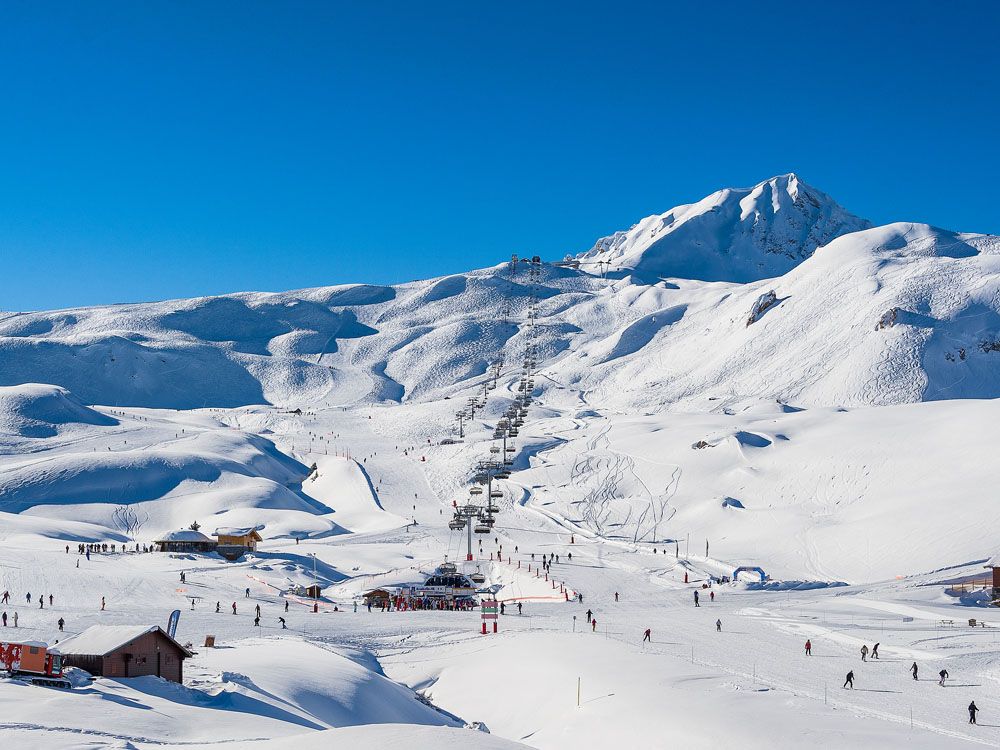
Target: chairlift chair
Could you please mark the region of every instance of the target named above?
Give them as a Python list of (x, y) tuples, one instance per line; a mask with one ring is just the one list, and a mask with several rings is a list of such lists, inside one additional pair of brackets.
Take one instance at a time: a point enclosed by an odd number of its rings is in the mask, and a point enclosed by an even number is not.
[(476, 523), (474, 529), (474, 533), (481, 534), (487, 534), (491, 532), (491, 525), (487, 524), (485, 520), (481, 520)]
[(469, 488), (469, 494), (477, 496), (483, 494), (482, 488), (478, 486), (473, 486)]
[(459, 531), (464, 529), (466, 525), (466, 522), (464, 518), (457, 516), (450, 520), (448, 525), (451, 530), (455, 531)]

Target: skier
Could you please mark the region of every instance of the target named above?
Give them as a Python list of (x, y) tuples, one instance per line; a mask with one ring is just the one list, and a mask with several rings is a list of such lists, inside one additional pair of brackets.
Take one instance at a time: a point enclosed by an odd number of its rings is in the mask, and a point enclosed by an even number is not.
[(568, 559), (571, 563), (572, 560), (572, 552), (568, 553)]
[(875, 643), (872, 648), (871, 653), (872, 658), (875, 659), (879, 659), (878, 650), (880, 644), (879, 643)]
[(261, 611), (261, 609), (259, 603), (257, 603), (255, 608), (255, 612), (257, 617), (260, 617)]
[(591, 622), (592, 616), (592, 612), (589, 608), (586, 612), (587, 620), (588, 623)]
[(721, 619), (717, 619), (716, 625), (717, 627), (717, 632), (721, 632), (722, 622), (721, 624)]
[(615, 591), (614, 596), (615, 602), (619, 602), (619, 593)]
[(17, 611), (15, 610), (13, 614), (13, 627), (17, 629), (18, 625), (19, 615)]
[(714, 591), (710, 591), (710, 601), (713, 602), (714, 602), (715, 594), (714, 596)]
[(853, 671), (848, 671), (845, 682), (843, 687), (846, 688), (849, 686), (852, 690), (853, 688), (854, 675)]
[(969, 715), (969, 724), (977, 724), (976, 714), (980, 711), (973, 700), (968, 707)]
[[(289, 602), (287, 599), (284, 604), (284, 611), (287, 613), (289, 609)], [(369, 612), (371, 608), (369, 602)]]
[(182, 571), (180, 574), (180, 581), (181, 583), (185, 583), (186, 582), (185, 573)]
[(0, 621), (2, 621), (2, 626), (5, 627), (7, 626), (8, 616), (5, 610), (2, 614), (2, 618), (0, 618)]
[(260, 625), (260, 617), (259, 615), (254, 617), (254, 625), (255, 627), (259, 627)]
[(57, 622), (59, 631), (64, 631), (64, 626), (65, 622), (63, 618), (61, 616)]
[(518, 610), (518, 614), (521, 615), (522, 613), (522, 603), (520, 602), (518, 602), (517, 606)]
[(696, 589), (694, 592), (694, 606), (696, 607), (700, 607), (699, 600), (699, 593)]
[(504, 602), (500, 602), (500, 614), (503, 615), (505, 614), (505, 604)]
[(101, 611), (104, 611), (106, 605), (105, 598), (103, 595), (101, 598)]
[(26, 603), (29, 604), (31, 603), (31, 596), (30, 592), (26, 594)]
[(868, 649), (867, 645), (863, 645), (861, 648), (861, 658), (863, 662), (867, 661), (867, 657), (869, 649)]
[(233, 602), (231, 606), (232, 610), (232, 614), (235, 615), (237, 614), (237, 607), (236, 602)]
[(287, 629), (285, 618), (281, 617), (277, 618), (281, 624), (281, 628), (283, 629)]
[(946, 669), (942, 669), (939, 673), (940, 678), (939, 683), (940, 687), (945, 685), (945, 680), (949, 677), (949, 673)]
[(914, 681), (918, 680), (918, 666), (916, 662), (914, 662), (910, 668), (912, 673), (913, 679)]
[(596, 632), (596, 618), (594, 618), (591, 620), (592, 628), (592, 632)]
[(10, 596), (9, 591), (5, 591), (0, 599), (0, 603), (6, 604), (10, 602), (9, 601)]
[(356, 600), (354, 600), (353, 605), (353, 612), (356, 613), (357, 613), (358, 608), (358, 604)]
[(643, 642), (651, 641), (651, 629), (647, 628), (644, 632)]
[(249, 587), (245, 589), (245, 598), (249, 598), (250, 596), (250, 589)]
[(220, 613), (221, 609), (221, 602), (217, 601), (215, 611), (216, 613)]
[(51, 607), (53, 604), (54, 598), (52, 594), (50, 594), (48, 598), (49, 598), (49, 603)]
[(805, 653), (807, 656), (811, 656), (811, 640), (807, 640), (805, 644)]

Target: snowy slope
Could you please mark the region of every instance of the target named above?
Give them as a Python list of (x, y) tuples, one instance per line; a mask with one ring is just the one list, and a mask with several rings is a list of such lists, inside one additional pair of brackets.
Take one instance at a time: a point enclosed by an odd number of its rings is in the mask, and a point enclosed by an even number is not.
[[(682, 403), (687, 408), (710, 409), (709, 398), (724, 401), (767, 396), (802, 405), (876, 405), (948, 398), (991, 398), (1000, 395), (1000, 238), (986, 235), (961, 235), (918, 224), (895, 224), (842, 236), (781, 277), (745, 285), (681, 283), (678, 290), (664, 290), (657, 302), (662, 308), (647, 313), (603, 341), (582, 345), (548, 369), (556, 379), (588, 390), (596, 402), (624, 408)], [(775, 303), (749, 323), (755, 303), (773, 290)]]

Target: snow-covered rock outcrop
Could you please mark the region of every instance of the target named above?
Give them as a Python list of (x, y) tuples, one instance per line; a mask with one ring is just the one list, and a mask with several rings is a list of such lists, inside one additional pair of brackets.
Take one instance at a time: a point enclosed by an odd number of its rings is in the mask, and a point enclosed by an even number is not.
[(610, 269), (629, 269), (642, 278), (674, 278), (745, 282), (782, 275), (807, 258), (819, 247), (844, 234), (869, 228), (871, 223), (846, 211), (827, 195), (803, 182), (793, 173), (770, 178), (750, 188), (720, 190), (693, 204), (678, 206), (665, 213), (645, 218), (629, 229), (598, 240), (592, 249), (577, 257), (581, 260), (608, 262)]

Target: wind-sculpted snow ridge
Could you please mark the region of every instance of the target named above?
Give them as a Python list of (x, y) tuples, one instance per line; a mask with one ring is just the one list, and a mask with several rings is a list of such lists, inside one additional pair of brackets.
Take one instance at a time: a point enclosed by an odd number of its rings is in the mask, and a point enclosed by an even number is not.
[(41, 384), (26, 384), (12, 387), (0, 387), (0, 445), (4, 443), (3, 435), (31, 438), (50, 437), (83, 425), (97, 425), (110, 426), (118, 423), (115, 419), (87, 407), (64, 388)]
[(631, 228), (600, 239), (591, 250), (577, 257), (582, 261), (604, 261), (611, 270), (629, 269), (638, 276), (653, 279), (669, 277), (715, 281), (747, 282), (783, 274), (808, 257), (819, 247), (841, 235), (871, 227), (871, 223), (847, 212), (827, 195), (803, 182), (793, 173), (770, 178), (750, 188), (720, 190), (693, 204), (678, 206), (663, 214), (647, 217)]
[[(311, 471), (304, 465), (281, 452), (269, 439), (233, 429), (207, 414), (130, 410), (95, 410), (84, 406), (69, 392), (54, 386), (30, 385), (0, 389), (0, 512), (19, 534), (25, 524), (11, 520), (10, 513), (52, 520), (65, 538), (83, 541), (101, 537), (99, 532), (157, 534), (182, 528), (198, 520), (223, 525), (266, 524), (270, 536), (322, 537), (346, 532), (322, 498), (336, 497), (346, 503), (375, 505), (359, 469), (342, 468), (337, 491), (304, 493), (301, 485)], [(403, 521), (381, 520), (390, 514), (380, 513), (372, 521), (395, 527)], [(70, 529), (69, 523), (84, 522)]]

